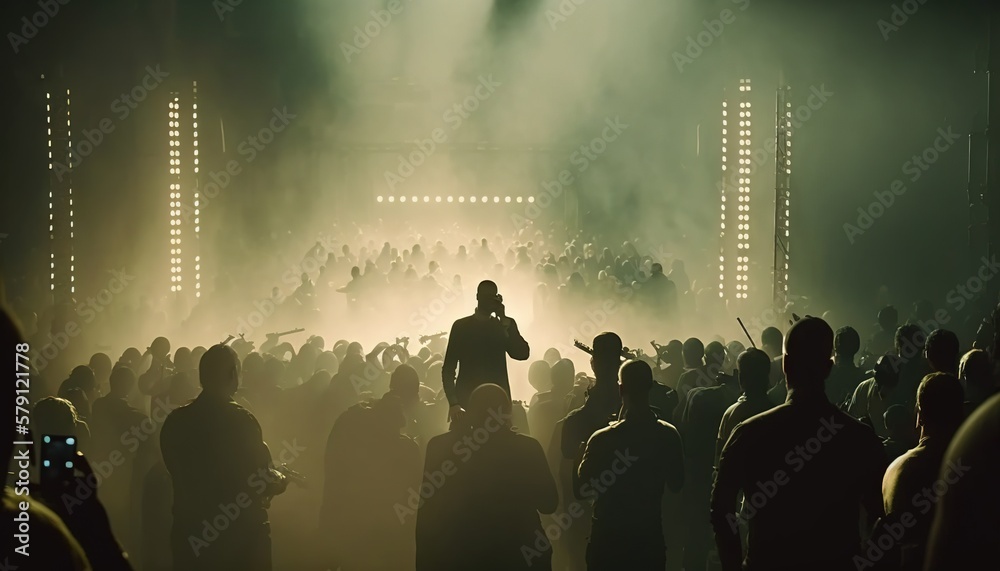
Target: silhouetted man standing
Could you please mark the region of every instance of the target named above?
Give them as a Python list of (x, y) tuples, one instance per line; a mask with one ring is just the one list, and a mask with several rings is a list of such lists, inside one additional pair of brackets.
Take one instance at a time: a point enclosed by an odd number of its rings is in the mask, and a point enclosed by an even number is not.
[(585, 561), (582, 557), (589, 532), (591, 504), (592, 498), (581, 496), (577, 470), (585, 444), (596, 431), (606, 427), (617, 418), (622, 406), (622, 401), (618, 381), (618, 372), (622, 364), (622, 339), (614, 332), (602, 332), (593, 339), (593, 354), (590, 361), (595, 378), (594, 384), (588, 391), (584, 405), (570, 412), (561, 422), (559, 442), (563, 459), (560, 465), (558, 477), (568, 488), (564, 490), (564, 504), (578, 506), (582, 511), (576, 522), (566, 530), (562, 540), (571, 558), (571, 569), (583, 568)]
[(266, 508), (271, 497), (283, 492), (287, 485), (286, 477), (272, 467), (271, 456), (256, 418), (231, 398), (239, 386), (239, 362), (234, 349), (221, 344), (214, 346), (203, 355), (199, 365), (202, 393), (194, 401), (171, 412), (163, 424), (160, 439), (164, 463), (171, 476), (173, 485), (173, 525), (171, 536), (174, 569), (178, 571), (216, 571), (222, 569), (238, 569), (250, 571), (269, 571), (271, 567), (271, 540)]
[(522, 361), (529, 359), (529, 345), (521, 336), (513, 319), (506, 316), (503, 301), (494, 282), (486, 280), (480, 283), (477, 290), (477, 306), (473, 315), (457, 320), (453, 325), (450, 333), (442, 371), (443, 386), (450, 405), (449, 419), (454, 420), (464, 409), (473, 390), (482, 384), (497, 384), (510, 395), (506, 356)]
[(661, 498), (666, 486), (676, 493), (684, 485), (684, 459), (680, 435), (673, 426), (657, 418), (649, 404), (649, 393), (654, 383), (651, 369), (646, 362), (630, 361), (621, 368), (620, 390), (623, 402), (622, 419), (594, 433), (587, 443), (579, 469), (582, 494), (594, 498), (594, 511), (590, 543), (587, 550), (587, 569), (594, 571), (627, 569), (631, 571), (662, 570), (666, 563), (666, 551), (662, 529)]
[[(964, 419), (964, 392), (958, 379), (947, 373), (934, 373), (925, 377), (919, 386), (917, 394), (917, 424), (920, 428), (920, 439), (918, 445), (893, 461), (886, 471), (882, 484), (884, 502), (888, 522), (900, 524), (895, 528), (903, 530), (903, 536), (898, 539), (894, 548), (899, 550), (900, 568), (907, 571), (923, 569), (924, 553), (933, 520), (936, 501), (932, 501), (922, 491), (932, 490), (942, 471), (944, 457), (952, 438)], [(964, 475), (965, 467), (943, 466), (947, 484)]]
[[(787, 334), (783, 364), (788, 390), (787, 402), (738, 424), (721, 453), (710, 512), (723, 571), (768, 571), (801, 570), (826, 571), (855, 569), (853, 557), (859, 554), (861, 543), (858, 524), (862, 505), (870, 521), (882, 516), (881, 480), (887, 463), (882, 445), (871, 428), (854, 419), (831, 404), (825, 394), (824, 382), (832, 367), (833, 331), (823, 319), (808, 317), (796, 322)], [(741, 518), (748, 523), (747, 555), (744, 561), (738, 532)], [(737, 495), (744, 492), (746, 514), (737, 519)]]

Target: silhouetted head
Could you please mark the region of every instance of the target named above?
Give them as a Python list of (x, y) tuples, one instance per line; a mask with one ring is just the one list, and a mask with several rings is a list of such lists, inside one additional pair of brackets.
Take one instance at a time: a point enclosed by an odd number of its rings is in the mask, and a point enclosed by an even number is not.
[(543, 358), (550, 366), (554, 366), (561, 358), (559, 350), (553, 347), (551, 347), (545, 351)]
[(907, 362), (922, 354), (926, 336), (919, 326), (915, 324), (905, 324), (897, 328), (894, 338), (894, 347), (897, 355)]
[(790, 390), (814, 391), (823, 392), (825, 382), (833, 365), (832, 358), (834, 333), (829, 325), (820, 318), (806, 317), (796, 322), (789, 331), (785, 341), (783, 365), (787, 385)]
[(256, 352), (251, 352), (243, 358), (242, 364), (242, 368), (245, 378), (248, 378), (252, 375), (258, 375), (262, 371), (264, 364), (264, 356)]
[(359, 278), (361, 274), (361, 269), (357, 266), (353, 266), (351, 270), (351, 277), (357, 279), (355, 278)]
[(217, 344), (208, 349), (199, 364), (200, 382), (205, 392), (225, 397), (231, 397), (239, 389), (240, 362), (235, 351), (227, 345)]
[(886, 395), (898, 385), (902, 363), (901, 359), (897, 356), (893, 354), (887, 354), (880, 357), (876, 362), (874, 370), (874, 376), (876, 387), (882, 396)]
[(741, 353), (737, 360), (737, 364), (739, 372), (739, 382), (741, 389), (745, 392), (766, 392), (769, 384), (769, 379), (771, 360), (764, 351), (754, 348), (750, 348)]
[(531, 363), (528, 372), (528, 382), (534, 388), (536, 392), (545, 392), (551, 389), (552, 384), (551, 379), (551, 367), (545, 360), (539, 360)]
[(683, 344), (682, 354), (685, 366), (689, 368), (696, 368), (704, 365), (705, 347), (701, 340), (694, 338), (688, 338)]
[(663, 273), (663, 269), (662, 264), (658, 263), (652, 263), (650, 271), (652, 276), (653, 275), (662, 275)]
[(924, 346), (924, 356), (935, 372), (947, 373), (951, 375), (957, 375), (960, 355), (960, 344), (956, 333), (947, 330), (939, 329), (932, 332), (926, 339)]
[(883, 420), (886, 428), (890, 436), (895, 440), (902, 442), (908, 442), (912, 440), (913, 424), (912, 413), (908, 411), (906, 406), (896, 404), (887, 408), (883, 415)]
[(649, 394), (654, 382), (652, 371), (648, 363), (640, 360), (630, 360), (621, 367), (619, 384), (621, 396), (624, 404), (630, 409), (649, 407)]
[(112, 370), (112, 362), (109, 356), (104, 353), (94, 353), (90, 359), (89, 364), (90, 369), (94, 372), (95, 376), (99, 383), (107, 381)]
[(781, 331), (774, 327), (766, 327), (761, 334), (761, 348), (773, 359), (782, 354), (782, 349), (783, 337)]
[(924, 377), (918, 387), (917, 394), (917, 423), (926, 432), (935, 432), (942, 431), (949, 434), (958, 428), (964, 417), (964, 392), (960, 383), (956, 377), (946, 373), (936, 372)]
[(478, 307), (484, 310), (493, 310), (497, 303), (498, 287), (493, 281), (487, 280), (483, 280), (477, 287), (477, 291), (476, 298), (478, 303)]
[(179, 371), (187, 371), (195, 369), (195, 365), (192, 359), (192, 353), (190, 349), (186, 347), (179, 347), (174, 354), (174, 366)]
[(959, 368), (959, 378), (966, 383), (966, 386), (971, 390), (978, 390), (988, 388), (993, 383), (992, 372), (992, 364), (989, 353), (983, 350), (977, 349), (973, 349), (968, 352), (962, 357)]
[(315, 366), (316, 371), (324, 370), (328, 372), (332, 375), (338, 373), (339, 364), (339, 360), (335, 353), (331, 351), (325, 351), (317, 358)]
[(358, 342), (351, 342), (347, 347), (346, 351), (346, 355), (356, 355), (363, 358), (363, 350), (362, 345)]
[(512, 402), (509, 396), (503, 388), (495, 384), (483, 384), (473, 390), (469, 398), (467, 413), (471, 425), (476, 428), (485, 427), (489, 429), (491, 424), (499, 428), (510, 427)]
[(602, 332), (595, 337), (593, 341), (593, 354), (591, 358), (591, 364), (595, 374), (603, 375), (612, 373), (616, 375), (621, 364), (622, 340), (616, 333), (610, 332)]
[(96, 399), (99, 395), (99, 389), (94, 371), (89, 366), (83, 365), (74, 367), (68, 379), (64, 383), (65, 389), (76, 388), (82, 390), (90, 402)]
[(714, 372), (718, 372), (722, 367), (725, 361), (726, 355), (726, 350), (724, 345), (717, 341), (713, 341), (706, 345), (704, 352), (706, 366), (713, 369)]
[(201, 358), (207, 351), (206, 347), (201, 346), (197, 346), (191, 350), (192, 360), (192, 367), (195, 371), (198, 368)]
[(879, 325), (884, 332), (891, 332), (895, 331), (898, 325), (898, 311), (893, 306), (889, 305), (882, 308), (878, 313), (877, 319)]
[(725, 365), (727, 370), (734, 368), (739, 356), (747, 349), (740, 341), (734, 340), (725, 345), (726, 357)]
[(568, 393), (573, 386), (575, 375), (575, 364), (569, 359), (561, 359), (552, 366), (551, 371), (552, 391), (558, 394)]
[(133, 347), (128, 347), (122, 354), (119, 361), (127, 364), (133, 367), (141, 360), (142, 356), (141, 352), (137, 348)]
[(150, 345), (150, 351), (153, 356), (161, 359), (166, 357), (170, 351), (170, 343), (168, 339), (164, 337), (156, 337)]
[(130, 393), (136, 384), (137, 378), (133, 370), (126, 366), (119, 366), (114, 369), (110, 376), (110, 395), (117, 398), (126, 398)]
[(672, 365), (683, 366), (684, 362), (683, 351), (683, 343), (679, 340), (675, 339), (668, 342), (662, 353), (663, 360)]
[(77, 424), (79, 420), (75, 406), (67, 399), (52, 397), (45, 397), (37, 402), (32, 410), (32, 430), (40, 436), (44, 435), (75, 436)]
[(849, 326), (845, 326), (837, 330), (834, 342), (834, 351), (836, 356), (845, 361), (852, 362), (854, 357), (860, 349), (861, 340), (857, 331)]
[(391, 373), (389, 384), (389, 392), (399, 398), (400, 402), (406, 407), (419, 402), (419, 395), (420, 383), (417, 371), (409, 365), (405, 364), (401, 364)]

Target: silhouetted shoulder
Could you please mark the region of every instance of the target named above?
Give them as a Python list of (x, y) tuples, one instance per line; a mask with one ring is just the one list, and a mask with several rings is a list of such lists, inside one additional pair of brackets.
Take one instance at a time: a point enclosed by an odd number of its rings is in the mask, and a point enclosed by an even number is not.
[(940, 470), (940, 477), (950, 484), (939, 500), (928, 548), (928, 559), (926, 569), (936, 571), (940, 570), (984, 568), (984, 562), (996, 559), (996, 539), (1000, 533), (1000, 520), (996, 516), (996, 508), (1000, 503), (1000, 488), (997, 483), (1000, 472), (1000, 455), (996, 454), (1000, 446), (1000, 395), (995, 395), (985, 402), (967, 419), (950, 443)]
[(463, 317), (458, 319), (454, 322), (454, 328), (459, 329), (467, 328), (476, 320), (475, 316), (470, 315), (470, 316)]
[[(743, 434), (759, 431), (781, 430), (786, 425), (801, 422), (801, 413), (794, 404), (786, 402), (743, 421), (735, 427), (734, 434), (738, 431)], [(873, 429), (866, 424), (835, 407), (831, 406), (814, 411), (820, 422), (828, 423), (837, 430), (852, 434), (862, 438), (870, 438), (878, 442), (879, 440)]]
[(659, 427), (661, 432), (675, 434), (679, 435), (679, 432), (674, 425), (663, 420), (658, 419), (656, 422)]
[(427, 458), (438, 457), (449, 452), (460, 439), (460, 435), (454, 431), (450, 431), (433, 437), (427, 442), (426, 451)]
[(533, 437), (532, 436), (517, 432), (513, 432), (512, 435), (517, 446), (530, 447), (541, 446), (538, 440)]
[[(28, 558), (11, 553), (0, 563), (0, 569), (20, 569), (24, 571), (36, 570), (88, 571), (92, 569), (82, 548), (58, 516), (41, 503), (28, 500), (29, 506), (27, 513), (31, 522), (31, 542), (28, 547)], [(21, 513), (18, 504), (26, 500), (14, 496), (9, 488), (4, 488), (2, 510), (4, 517), (13, 522), (16, 513)]]
[(227, 415), (228, 415), (239, 421), (255, 424), (259, 424), (257, 419), (251, 411), (238, 403), (234, 401), (230, 401), (223, 404), (223, 409)]

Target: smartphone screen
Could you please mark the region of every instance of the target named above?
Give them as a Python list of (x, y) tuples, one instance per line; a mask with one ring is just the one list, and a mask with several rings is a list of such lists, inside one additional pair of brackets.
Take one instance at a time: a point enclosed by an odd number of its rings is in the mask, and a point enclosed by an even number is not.
[(48, 488), (58, 488), (72, 480), (76, 463), (77, 441), (74, 436), (50, 435), (43, 435), (41, 447), (41, 466), (39, 474), (41, 486)]

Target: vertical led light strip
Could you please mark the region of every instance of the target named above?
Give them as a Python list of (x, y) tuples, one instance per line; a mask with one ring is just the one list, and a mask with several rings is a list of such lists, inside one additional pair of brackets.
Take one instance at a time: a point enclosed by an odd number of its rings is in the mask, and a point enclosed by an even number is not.
[[(70, 294), (75, 294), (75, 259), (73, 251), (73, 244), (75, 232), (74, 221), (74, 214), (72, 176), (70, 176), (67, 186), (68, 198), (68, 209), (69, 239), (66, 246), (69, 257), (69, 274), (68, 272)], [(74, 162), (73, 158), (71, 116), (71, 103), (70, 90), (66, 89), (66, 95), (67, 147), (68, 168), (72, 171)]]
[(749, 79), (740, 79), (739, 137), (738, 206), (737, 246), (736, 299), (748, 299), (748, 287), (750, 219), (751, 163), (751, 143), (752, 139), (751, 104), (749, 100), (751, 87)]
[(180, 101), (178, 93), (171, 93), (171, 100), (169, 104), (169, 133), (170, 163), (170, 230), (171, 292), (182, 292), (182, 251), (181, 184)]
[(200, 206), (199, 160), (198, 123), (198, 96), (197, 81), (192, 84), (192, 150), (193, 171), (194, 175), (192, 179), (194, 218), (194, 245), (195, 249), (194, 264), (194, 279), (195, 297), (199, 299), (201, 294), (200, 287)]
[[(72, 145), (72, 127), (70, 103), (71, 93), (68, 88), (65, 92), (65, 110), (63, 107), (61, 90), (54, 99), (51, 91), (46, 91), (46, 121), (49, 182), (50, 288), (54, 301), (58, 303), (68, 301), (65, 296), (75, 294), (75, 261), (73, 242), (75, 237), (74, 208), (72, 185), (72, 172), (75, 162)], [(62, 112), (65, 111), (65, 128), (62, 127)]]
[(792, 132), (792, 113), (791, 109), (792, 105), (790, 101), (786, 101), (785, 120), (784, 127), (786, 140), (785, 157), (784, 222), (783, 235), (784, 251), (784, 293), (787, 298), (789, 276), (790, 258), (789, 254), (790, 246), (790, 190)]
[[(53, 155), (52, 106), (51, 93), (46, 91), (47, 146), (48, 148), (48, 167), (50, 174), (53, 169)], [(54, 227), (55, 223), (54, 218), (54, 201), (52, 185), (50, 183), (49, 192), (49, 230), (50, 244), (55, 240)], [(55, 254), (54, 249), (50, 246), (50, 291), (54, 292), (55, 286)]]
[(773, 295), (775, 306), (781, 306), (787, 302), (789, 291), (788, 283), (789, 279), (790, 197), (791, 153), (792, 120), (791, 113), (790, 90), (786, 85), (778, 88), (776, 100), (775, 193)]
[(722, 103), (722, 180), (720, 192), (720, 203), (721, 207), (720, 224), (719, 287), (719, 297), (724, 299), (725, 295), (726, 233), (727, 193), (728, 186), (727, 181), (729, 176), (728, 161), (728, 102), (724, 99)]

